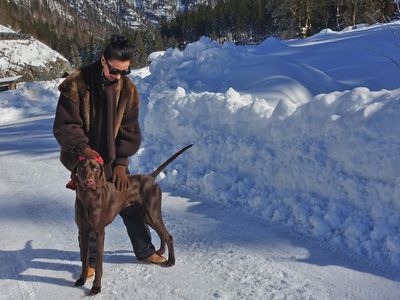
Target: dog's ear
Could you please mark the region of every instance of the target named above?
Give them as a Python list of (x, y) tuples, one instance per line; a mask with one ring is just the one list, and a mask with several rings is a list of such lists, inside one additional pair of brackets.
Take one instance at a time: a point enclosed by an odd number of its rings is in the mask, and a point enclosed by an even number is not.
[(70, 179), (76, 180), (78, 176), (77, 175), (77, 169), (79, 162), (79, 160), (77, 160), (73, 166), (71, 172), (72, 172), (71, 176), (72, 178)]
[(99, 186), (103, 186), (105, 184), (106, 180), (104, 169), (104, 168), (103, 164), (99, 163), (100, 173), (98, 183), (99, 181)]

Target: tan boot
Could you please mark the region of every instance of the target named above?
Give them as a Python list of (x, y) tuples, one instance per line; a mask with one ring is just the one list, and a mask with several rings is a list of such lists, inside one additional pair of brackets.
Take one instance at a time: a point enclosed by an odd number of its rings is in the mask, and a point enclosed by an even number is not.
[(143, 261), (148, 262), (154, 264), (162, 264), (166, 262), (167, 260), (166, 258), (156, 253), (152, 254), (152, 255)]
[(87, 272), (87, 278), (90, 278), (94, 276), (95, 274), (95, 269), (90, 267), (88, 267)]

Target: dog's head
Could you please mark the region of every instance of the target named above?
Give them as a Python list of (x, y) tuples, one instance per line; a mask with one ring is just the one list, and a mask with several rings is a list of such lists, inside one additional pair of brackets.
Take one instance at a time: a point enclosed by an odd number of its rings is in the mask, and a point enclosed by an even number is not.
[(78, 161), (75, 167), (74, 172), (74, 176), (78, 186), (82, 189), (86, 191), (87, 190), (95, 190), (100, 187), (104, 185), (106, 181), (103, 165), (98, 161), (94, 159), (83, 159)]

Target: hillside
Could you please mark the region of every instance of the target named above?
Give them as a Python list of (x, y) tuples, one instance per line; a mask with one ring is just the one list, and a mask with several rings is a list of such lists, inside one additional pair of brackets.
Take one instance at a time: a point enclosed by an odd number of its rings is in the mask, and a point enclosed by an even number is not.
[(61, 55), (46, 45), (32, 37), (26, 36), (22, 34), (18, 35), (15, 31), (4, 26), (0, 25), (0, 77), (5, 77), (9, 76), (22, 75), (21, 81), (43, 80), (47, 80), (61, 77), (64, 72), (69, 70), (72, 68), (69, 62)]
[[(90, 63), (96, 52), (103, 48), (104, 44), (113, 33), (124, 34), (136, 41), (135, 32), (140, 31), (142, 36), (140, 38), (141, 42), (145, 43), (149, 52), (164, 49), (159, 32), (156, 29), (161, 20), (170, 20), (178, 11), (196, 7), (196, 3), (202, 3), (209, 0), (189, 0), (181, 3), (175, 0), (142, 0), (108, 1), (76, 0), (71, 1), (59, 0), (44, 1), (40, 0), (0, 0), (0, 23), (16, 30), (27, 33), (46, 44), (63, 55), (75, 66)], [(138, 66), (146, 63), (139, 58)], [(165, 44), (172, 45), (174, 44), (165, 40)]]
[(63, 0), (52, 0), (46, 1), (36, 0), (9, 0), (13, 3), (20, 9), (36, 12), (31, 16), (34, 18), (40, 15), (50, 18), (49, 12), (52, 14), (57, 14), (59, 18), (68, 21), (74, 21), (75, 17), (78, 16), (89, 23), (103, 25), (107, 27), (118, 28), (124, 27), (135, 28), (149, 23), (158, 24), (162, 20), (169, 20), (175, 17), (177, 12), (196, 8), (197, 5), (207, 3), (214, 4), (216, 0), (130, 0), (118, 1), (114, 0), (110, 1), (78, 0), (67, 1)]

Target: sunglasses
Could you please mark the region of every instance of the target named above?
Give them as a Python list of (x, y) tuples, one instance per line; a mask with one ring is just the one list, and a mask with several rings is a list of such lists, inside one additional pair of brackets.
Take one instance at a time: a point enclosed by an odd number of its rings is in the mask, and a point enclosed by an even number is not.
[(119, 74), (123, 75), (127, 75), (131, 73), (130, 67), (129, 66), (127, 70), (121, 70), (114, 68), (109, 64), (107, 60), (106, 59), (106, 63), (108, 67), (109, 71), (110, 74), (115, 75)]

